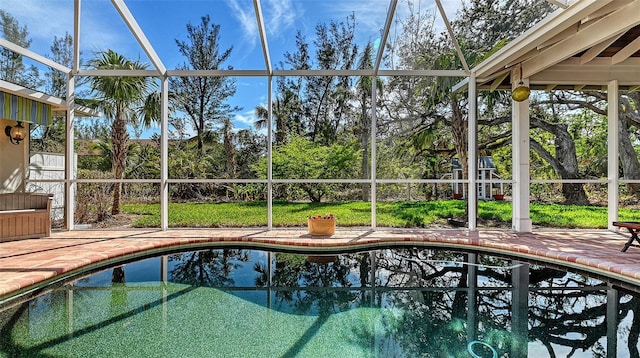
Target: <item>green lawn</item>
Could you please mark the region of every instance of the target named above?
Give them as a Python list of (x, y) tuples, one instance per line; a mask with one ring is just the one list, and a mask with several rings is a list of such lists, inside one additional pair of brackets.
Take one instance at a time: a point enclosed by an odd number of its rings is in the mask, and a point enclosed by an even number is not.
[[(267, 204), (263, 201), (248, 202), (218, 203), (170, 203), (169, 208), (169, 227), (244, 227), (267, 226)], [(447, 225), (447, 218), (464, 216), (464, 201), (456, 200), (408, 202), (382, 202), (377, 204), (377, 225), (381, 227), (426, 227), (436, 225)], [(338, 226), (370, 226), (371, 207), (369, 202), (311, 203), (273, 202), (273, 225), (277, 227), (293, 227), (306, 225), (306, 216), (333, 213), (338, 217)], [(598, 206), (583, 206), (533, 203), (531, 207), (531, 217), (534, 225), (549, 227), (568, 228), (607, 228), (607, 208)], [(511, 202), (480, 201), (478, 210), (480, 227), (487, 226), (509, 227), (511, 222)], [(137, 216), (132, 225), (136, 227), (160, 227), (160, 204), (127, 204), (123, 206), (123, 212)], [(640, 210), (620, 209), (618, 218), (622, 221), (640, 221)]]

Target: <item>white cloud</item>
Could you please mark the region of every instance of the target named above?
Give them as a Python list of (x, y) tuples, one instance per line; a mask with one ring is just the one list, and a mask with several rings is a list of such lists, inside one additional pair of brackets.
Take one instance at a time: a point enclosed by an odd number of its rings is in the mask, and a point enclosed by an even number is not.
[[(371, 0), (369, 1), (333, 1), (325, 2), (323, 11), (329, 14), (329, 18), (337, 21), (341, 21), (353, 13), (357, 24), (357, 30), (361, 39), (374, 41), (380, 35), (380, 31), (384, 28), (390, 3), (386, 0)], [(432, 13), (436, 12), (436, 20), (435, 24), (438, 31), (445, 31), (446, 27), (434, 1), (414, 0), (409, 4), (405, 1), (400, 1), (395, 9), (394, 22), (402, 19), (409, 15), (409, 6), (413, 7), (414, 11), (418, 11)], [(443, 8), (449, 21), (455, 17), (457, 11), (461, 8), (463, 0), (442, 0)]]
[(240, 24), (244, 34), (243, 39), (237, 42), (242, 42), (250, 48), (253, 48), (256, 44), (259, 36), (258, 34), (256, 18), (254, 10), (252, 6), (242, 7), (238, 0), (227, 0), (227, 3), (236, 19)]
[(254, 109), (253, 108), (251, 109), (239, 114), (236, 114), (233, 119), (233, 121), (236, 127), (242, 128), (253, 127), (255, 122), (258, 119), (256, 118)]
[(272, 36), (279, 37), (288, 32), (287, 30), (294, 28), (296, 19), (303, 17), (304, 13), (304, 9), (300, 6), (295, 6), (292, 0), (271, 0), (269, 1), (265, 1), (264, 6), (264, 14), (266, 31)]
[(52, 42), (54, 35), (63, 36), (65, 32), (71, 33), (73, 28), (73, 2), (60, 0), (39, 1), (19, 0), (2, 0), (2, 6), (3, 10), (16, 19), (20, 26), (26, 26), (30, 37), (37, 41), (43, 41)]
[(355, 14), (355, 19), (357, 24), (357, 28), (359, 32), (378, 36), (379, 32), (384, 26), (389, 5), (389, 2), (385, 0), (374, 0), (372, 1), (357, 1), (353, 2), (343, 1), (331, 1), (324, 3), (326, 12), (330, 15), (329, 18), (335, 21), (342, 21), (352, 14)]
[[(146, 58), (144, 53), (122, 20), (111, 2), (103, 1), (84, 1), (81, 8), (80, 35), (82, 58), (93, 57), (93, 53), (111, 48), (131, 58)], [(74, 6), (72, 1), (64, 0), (2, 0), (2, 7), (12, 16), (16, 18), (20, 26), (26, 26), (30, 37), (33, 41), (30, 49), (42, 55), (50, 54), (50, 47), (55, 37), (63, 37), (67, 32), (73, 36)]]

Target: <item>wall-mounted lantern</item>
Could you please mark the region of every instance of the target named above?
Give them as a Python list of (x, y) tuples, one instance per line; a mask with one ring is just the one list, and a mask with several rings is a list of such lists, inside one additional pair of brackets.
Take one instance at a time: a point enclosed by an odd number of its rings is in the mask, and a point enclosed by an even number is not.
[(5, 129), (5, 133), (9, 138), (10, 142), (15, 145), (18, 145), (27, 137), (28, 133), (26, 129), (22, 125), (20, 121), (16, 126), (6, 126)]

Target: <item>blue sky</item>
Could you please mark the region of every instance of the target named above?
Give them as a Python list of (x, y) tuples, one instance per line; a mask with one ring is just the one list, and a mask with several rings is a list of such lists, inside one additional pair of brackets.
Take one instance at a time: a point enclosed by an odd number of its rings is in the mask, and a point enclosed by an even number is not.
[[(199, 24), (202, 16), (209, 14), (212, 22), (221, 25), (221, 50), (234, 47), (228, 63), (236, 69), (264, 69), (265, 65), (252, 0), (124, 0), (127, 6), (159, 56), (166, 68), (171, 69), (185, 61), (177, 50), (175, 39), (187, 41), (186, 23)], [(295, 52), (295, 34), (299, 29), (311, 43), (314, 38), (314, 29), (317, 24), (344, 20), (353, 12), (356, 17), (356, 40), (360, 45), (377, 40), (386, 20), (389, 0), (263, 0), (261, 2), (272, 65), (276, 66), (284, 57), (284, 52)], [(94, 52), (112, 49), (132, 59), (138, 59), (151, 64), (147, 57), (109, 0), (82, 0), (81, 5), (81, 21), (80, 44), (83, 58), (90, 58)], [(2, 0), (0, 7), (16, 18), (21, 25), (27, 26), (32, 43), (30, 50), (44, 55), (48, 54), (54, 36), (62, 37), (66, 32), (73, 33), (73, 0)], [(266, 104), (266, 78), (238, 77), (237, 82), (237, 94), (229, 103), (243, 107), (233, 120), (237, 128), (246, 128), (254, 122), (253, 110), (257, 104)], [(449, 19), (453, 18), (463, 0), (442, 0)], [(415, 1), (413, 5), (425, 11), (436, 11), (434, 0)], [(406, 1), (399, 1), (397, 17), (408, 13)], [(443, 26), (438, 14), (436, 25)]]

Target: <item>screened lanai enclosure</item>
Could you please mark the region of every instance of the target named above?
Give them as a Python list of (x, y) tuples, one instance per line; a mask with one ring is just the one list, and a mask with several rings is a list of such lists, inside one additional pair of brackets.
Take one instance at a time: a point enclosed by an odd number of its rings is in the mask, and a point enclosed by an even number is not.
[[(554, 210), (565, 213), (586, 206), (604, 214), (592, 226), (612, 229), (621, 209), (634, 209), (640, 202), (639, 124), (640, 120), (640, 0), (588, 0), (448, 1), (444, 0), (304, 1), (289, 0), (161, 1), (3, 1), (1, 7), (0, 89), (5, 100), (47, 107), (46, 120), (35, 120), (20, 106), (2, 105), (1, 125), (10, 129), (0, 142), (2, 192), (29, 191), (57, 192), (57, 225), (69, 229), (129, 226), (162, 228), (251, 226), (276, 227), (305, 225), (307, 217), (338, 210), (340, 227), (442, 227), (458, 222), (470, 229), (498, 226), (529, 233), (537, 225), (573, 225), (556, 217), (533, 223), (530, 212), (537, 205), (559, 205)], [(30, 129), (24, 142), (10, 140), (10, 130), (19, 124)]]

